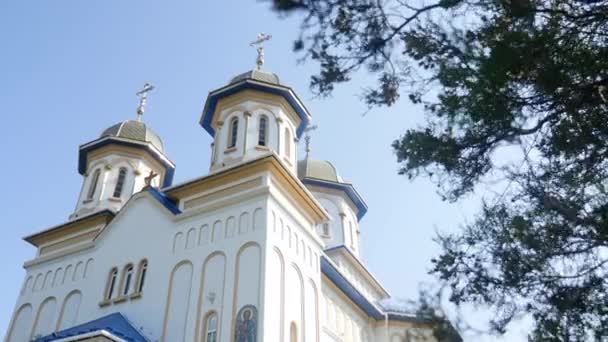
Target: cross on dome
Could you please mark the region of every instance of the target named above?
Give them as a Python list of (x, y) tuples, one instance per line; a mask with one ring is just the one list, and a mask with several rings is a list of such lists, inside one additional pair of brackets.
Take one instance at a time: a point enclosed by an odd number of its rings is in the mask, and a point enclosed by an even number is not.
[(317, 125), (313, 125), (304, 129), (305, 137), (305, 146), (306, 156), (308, 157), (309, 154), (311, 150), (310, 147), (311, 139), (310, 132), (315, 130), (319, 127)]
[(147, 97), (148, 92), (152, 91), (155, 87), (151, 84), (147, 82), (146, 82), (141, 90), (136, 93), (136, 95), (140, 98), (139, 105), (137, 109), (137, 121), (142, 121), (143, 114), (144, 114)]
[(269, 41), (272, 37), (272, 35), (263, 33), (259, 33), (256, 40), (251, 42), (250, 46), (254, 47), (257, 46), (257, 53), (258, 53), (256, 61), (258, 71), (259, 70), (260, 70), (264, 63), (264, 48), (263, 44), (265, 41)]

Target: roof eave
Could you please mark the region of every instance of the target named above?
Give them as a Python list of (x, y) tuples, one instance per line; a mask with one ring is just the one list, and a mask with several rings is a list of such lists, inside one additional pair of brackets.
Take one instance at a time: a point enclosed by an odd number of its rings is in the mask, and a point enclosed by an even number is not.
[(162, 188), (167, 187), (172, 184), (175, 171), (175, 164), (163, 153), (151, 143), (147, 142), (133, 141), (135, 140), (109, 136), (106, 136), (82, 145), (79, 148), (78, 172), (82, 175), (85, 175), (87, 164), (87, 157), (88, 153), (96, 149), (110, 144), (114, 144), (143, 149), (149, 153), (152, 157), (165, 167), (166, 172)]
[(304, 130), (309, 123), (311, 119), (310, 113), (302, 102), (295, 93), (292, 88), (249, 78), (228, 85), (210, 92), (206, 100), (199, 124), (213, 137), (215, 134), (215, 130), (212, 126), (212, 120), (216, 105), (220, 99), (234, 94), (244, 90), (249, 89), (267, 92), (284, 97), (297, 113), (301, 120), (296, 132), (297, 137), (300, 138)]
[(302, 183), (344, 191), (344, 192), (349, 198), (357, 208), (357, 220), (360, 221), (364, 216), (367, 213), (368, 207), (362, 197), (350, 183), (334, 182), (326, 180), (315, 178), (305, 177), (301, 179)]

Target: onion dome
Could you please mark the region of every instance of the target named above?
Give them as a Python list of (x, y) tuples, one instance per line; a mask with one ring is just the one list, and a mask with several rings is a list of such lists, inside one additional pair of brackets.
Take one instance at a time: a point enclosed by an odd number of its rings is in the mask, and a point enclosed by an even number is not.
[(336, 169), (333, 164), (328, 161), (324, 161), (307, 158), (298, 162), (298, 178), (302, 179), (309, 178), (332, 182), (339, 183), (343, 182), (341, 178), (338, 174)]
[(264, 82), (277, 85), (280, 85), (279, 77), (276, 74), (261, 70), (255, 70), (255, 69), (235, 76), (230, 82), (230, 84), (237, 83), (243, 80), (250, 79)]
[(315, 160), (308, 157), (298, 162), (298, 177), (304, 185), (331, 189), (344, 192), (344, 193), (352, 202), (355, 205), (357, 218), (359, 220), (364, 216), (367, 211), (367, 205), (363, 199), (353, 186), (353, 185), (344, 181), (339, 175), (333, 164), (328, 161)]
[(99, 138), (108, 137), (115, 137), (149, 143), (158, 149), (162, 153), (164, 153), (164, 146), (159, 136), (154, 132), (144, 123), (140, 121), (131, 120), (127, 120), (116, 124), (104, 130)]

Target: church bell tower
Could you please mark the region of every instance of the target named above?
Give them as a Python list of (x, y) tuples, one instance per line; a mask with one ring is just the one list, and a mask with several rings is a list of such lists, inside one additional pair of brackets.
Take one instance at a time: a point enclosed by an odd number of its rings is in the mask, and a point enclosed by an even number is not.
[(165, 187), (171, 185), (175, 169), (175, 165), (167, 158), (161, 138), (142, 121), (148, 92), (155, 88), (147, 82), (141, 91), (136, 94), (140, 97), (136, 120), (126, 120), (115, 124), (104, 130), (99, 138), (80, 146), (79, 155), (78, 171), (83, 177), (83, 185), (74, 212), (70, 217), (71, 221), (102, 210), (118, 211), (134, 193), (141, 191), (145, 186)]

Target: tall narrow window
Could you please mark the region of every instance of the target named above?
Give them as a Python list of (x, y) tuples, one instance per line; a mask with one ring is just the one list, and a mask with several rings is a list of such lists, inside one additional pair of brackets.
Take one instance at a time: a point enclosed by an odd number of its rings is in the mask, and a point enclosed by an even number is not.
[(267, 130), (268, 132), (267, 121), (268, 123), (266, 116), (261, 116), (259, 120), (258, 145), (262, 146), (266, 146), (267, 144)]
[(139, 273), (138, 282), (136, 289), (136, 293), (141, 293), (143, 290), (144, 283), (147, 270), (147, 262), (148, 261), (144, 260), (140, 263), (139, 269)]
[(97, 184), (99, 180), (100, 174), (100, 169), (96, 169), (98, 170), (95, 170), (91, 178), (89, 189), (87, 195), (87, 200), (91, 200), (94, 196), (96, 191)]
[(354, 239), (353, 230), (352, 222), (349, 221), (349, 231), (351, 246), (351, 248), (355, 249), (355, 243)]
[(110, 273), (109, 276), (107, 285), (106, 290), (106, 294), (105, 298), (108, 300), (112, 298), (113, 296), (114, 288), (115, 288), (118, 271), (116, 268), (113, 268)]
[(323, 229), (322, 233), (323, 233), (324, 236), (329, 236), (330, 234), (330, 230), (329, 223), (324, 223), (322, 227)]
[(238, 119), (239, 118), (235, 117), (230, 121), (230, 131), (228, 144), (228, 148), (232, 148), (236, 146), (237, 139), (238, 133)]
[(129, 292), (133, 276), (133, 267), (132, 265), (128, 265), (125, 270), (124, 275), (123, 290), (122, 295), (127, 295)]
[(290, 325), (290, 342), (298, 342), (297, 329), (296, 323), (294, 322), (293, 321)]
[(285, 154), (289, 159), (291, 156), (291, 136), (290, 132), (288, 128), (286, 128), (285, 131)]
[(125, 167), (121, 167), (119, 170), (118, 176), (116, 184), (113, 195), (114, 198), (120, 198), (122, 193), (127, 172), (127, 170)]
[(218, 318), (217, 314), (214, 312), (210, 314), (207, 317), (205, 324), (205, 332), (206, 330), (205, 338), (204, 342), (217, 342), (217, 334)]

